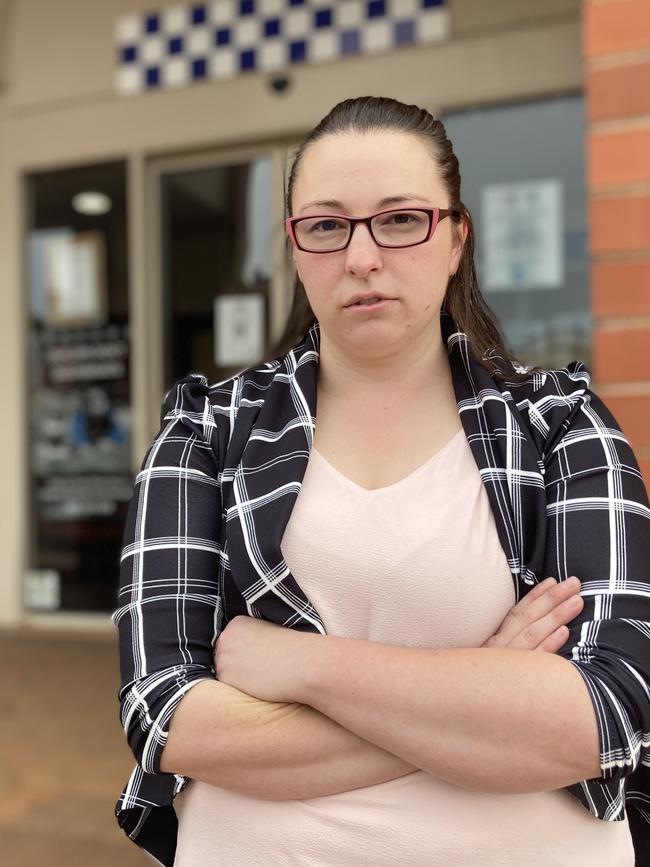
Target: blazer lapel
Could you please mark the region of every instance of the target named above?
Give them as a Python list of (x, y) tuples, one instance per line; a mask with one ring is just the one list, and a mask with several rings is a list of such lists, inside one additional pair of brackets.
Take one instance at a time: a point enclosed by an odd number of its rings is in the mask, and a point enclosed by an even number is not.
[(537, 574), (543, 563), (546, 519), (546, 500), (543, 463), (510, 390), (515, 384), (497, 379), (471, 354), (466, 334), (458, 330), (451, 316), (445, 312), (441, 318), (441, 329), (448, 346), (452, 379), (461, 420), (473, 455), (481, 475), (492, 510), (498, 535), (513, 575), (517, 600), (539, 581)]
[(281, 541), (302, 484), (311, 449), (316, 415), (319, 338), (319, 325), (315, 322), (299, 344), (283, 357), (266, 390), (255, 394), (256, 399), (262, 397), (262, 405), (253, 421), (240, 459), (235, 469), (232, 484), (224, 498), (224, 510), (227, 515), (228, 556), (233, 580), (241, 593), (250, 615), (304, 631), (326, 633), (322, 621), (291, 573), (281, 552)]

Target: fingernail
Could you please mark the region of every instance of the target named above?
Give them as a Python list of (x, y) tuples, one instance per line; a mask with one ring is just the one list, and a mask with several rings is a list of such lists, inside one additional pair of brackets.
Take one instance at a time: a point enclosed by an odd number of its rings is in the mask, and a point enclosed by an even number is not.
[(566, 580), (572, 585), (575, 586), (580, 586), (581, 583), (577, 576), (572, 576)]

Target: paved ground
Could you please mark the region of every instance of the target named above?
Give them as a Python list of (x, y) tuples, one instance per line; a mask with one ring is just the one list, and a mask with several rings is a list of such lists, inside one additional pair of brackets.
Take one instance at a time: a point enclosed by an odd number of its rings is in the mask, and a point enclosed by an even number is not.
[(126, 838), (113, 819), (114, 803), (130, 772), (133, 761), (119, 724), (117, 694), (119, 680), (116, 638), (90, 636), (84, 638), (29, 632), (0, 632), (0, 862), (6, 867), (137, 867), (154, 863)]

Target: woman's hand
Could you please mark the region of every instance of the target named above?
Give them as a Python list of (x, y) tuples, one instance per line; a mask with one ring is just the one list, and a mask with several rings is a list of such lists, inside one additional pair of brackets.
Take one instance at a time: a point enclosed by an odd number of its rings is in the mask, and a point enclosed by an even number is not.
[(569, 631), (565, 624), (575, 618), (583, 608), (584, 601), (580, 595), (581, 582), (573, 575), (570, 579), (558, 583), (554, 578), (548, 578), (532, 590), (510, 610), (496, 633), (485, 642), (481, 647), (539, 650), (554, 653), (567, 641)]
[(309, 665), (307, 653), (319, 635), (305, 633), (264, 620), (244, 615), (238, 615), (231, 620), (221, 632), (216, 643), (214, 656), (217, 679), (258, 699), (277, 702), (300, 702), (301, 673)]

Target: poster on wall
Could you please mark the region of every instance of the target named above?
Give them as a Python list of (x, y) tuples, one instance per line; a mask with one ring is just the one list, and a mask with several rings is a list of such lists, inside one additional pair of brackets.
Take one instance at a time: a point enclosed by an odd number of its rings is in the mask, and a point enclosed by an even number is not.
[(258, 362), (263, 355), (265, 342), (265, 309), (266, 300), (263, 293), (221, 294), (214, 299), (214, 329), (215, 341), (214, 352), (215, 364), (219, 367), (227, 367), (239, 365), (252, 365)]
[(485, 185), (482, 190), (481, 210), (483, 285), (487, 291), (495, 292), (515, 290), (561, 289), (564, 284), (564, 261), (563, 188), (561, 179), (551, 178), (531, 181)]

